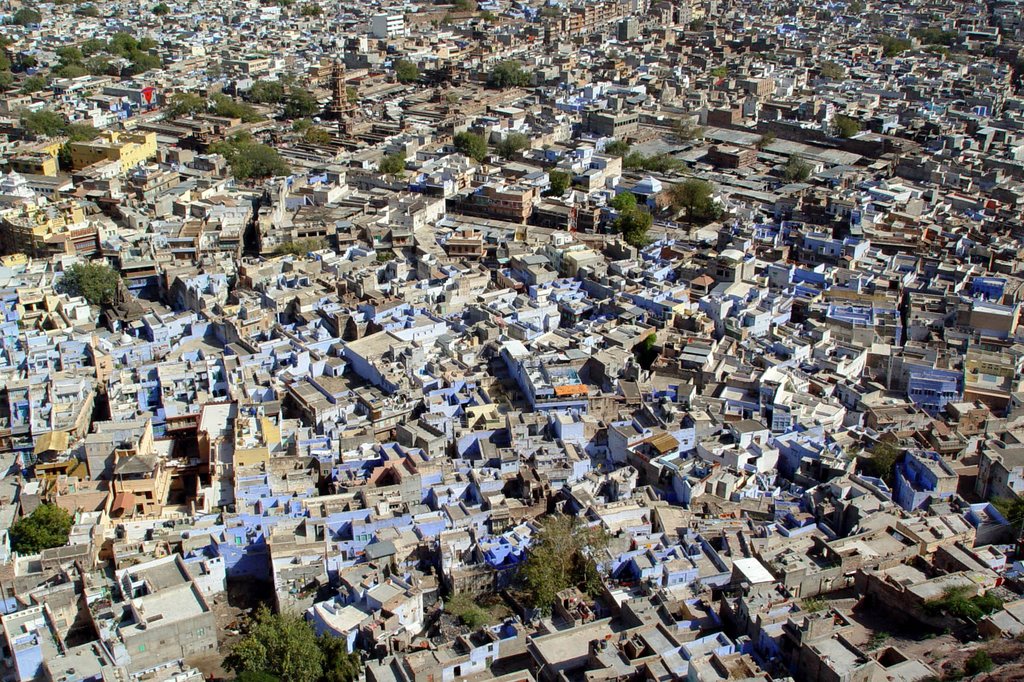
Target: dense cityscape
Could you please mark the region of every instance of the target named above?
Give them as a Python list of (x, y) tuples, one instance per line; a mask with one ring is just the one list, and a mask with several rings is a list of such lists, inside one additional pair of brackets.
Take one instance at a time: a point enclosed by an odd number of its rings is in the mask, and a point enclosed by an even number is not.
[(456, 0), (454, 4), (280, 0), (61, 0), (43, 3), (0, 0), (0, 681), (5, 682), (619, 682), (1024, 680), (1024, 0), (837, 0)]

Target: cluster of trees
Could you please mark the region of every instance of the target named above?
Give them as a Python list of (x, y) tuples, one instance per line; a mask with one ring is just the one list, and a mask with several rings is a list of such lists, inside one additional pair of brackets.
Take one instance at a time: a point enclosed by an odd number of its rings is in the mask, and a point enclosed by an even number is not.
[(488, 84), (494, 87), (502, 89), (514, 87), (524, 87), (530, 85), (531, 81), (530, 74), (524, 70), (519, 62), (515, 61), (504, 61), (497, 64), (488, 75)]
[(564, 195), (571, 185), (572, 177), (570, 173), (564, 171), (554, 170), (550, 170), (548, 176), (550, 185), (545, 194), (548, 196), (554, 196), (559, 197)]
[(895, 57), (911, 48), (913, 44), (909, 40), (886, 35), (879, 37), (879, 43), (883, 49), (883, 55), (887, 58)]
[(398, 81), (402, 83), (412, 83), (420, 79), (420, 74), (419, 70), (415, 64), (407, 60), (398, 60), (395, 64), (395, 70)]
[(285, 255), (302, 256), (313, 251), (317, 251), (326, 247), (327, 241), (321, 237), (310, 237), (282, 243), (274, 251), (274, 255)]
[(845, 139), (853, 136), (862, 130), (861, 122), (851, 117), (843, 115), (837, 115), (834, 120), (834, 123), (838, 136)]
[(811, 165), (806, 162), (798, 155), (793, 155), (788, 160), (783, 173), (785, 179), (790, 182), (802, 182), (808, 179), (812, 171)]
[(723, 210), (713, 199), (713, 187), (709, 182), (693, 178), (672, 186), (669, 191), (669, 199), (674, 209), (684, 211), (689, 222), (700, 224), (706, 224), (720, 218)]
[(41, 504), (30, 515), (22, 518), (13, 524), (9, 530), (10, 545), (13, 551), (23, 555), (35, 554), (45, 549), (64, 546), (68, 540), (73, 521), (72, 517), (65, 510), (52, 504)]
[(910, 35), (919, 39), (923, 43), (929, 45), (938, 45), (950, 47), (955, 43), (957, 36), (957, 32), (946, 31), (936, 28), (917, 28), (911, 30)]
[(130, 77), (161, 66), (163, 61), (157, 56), (152, 54), (148, 51), (156, 47), (156, 42), (148, 36), (138, 39), (127, 33), (121, 32), (115, 34), (107, 45), (105, 50), (111, 55), (127, 59), (132, 63), (129, 67), (121, 72), (123, 77)]
[(454, 138), (454, 145), (457, 151), (479, 162), (483, 162), (488, 153), (488, 146), (485, 138), (479, 134), (468, 132), (463, 132), (457, 134)]
[(55, 290), (59, 293), (64, 293), (70, 296), (82, 296), (92, 305), (108, 305), (114, 300), (121, 278), (120, 274), (108, 265), (98, 262), (82, 263), (76, 263), (64, 270), (62, 278), (55, 284)]
[(394, 176), (400, 176), (404, 174), (406, 161), (405, 156), (399, 153), (395, 153), (384, 156), (379, 165), (379, 170), (382, 174)]
[(635, 195), (630, 192), (623, 192), (616, 195), (610, 202), (610, 206), (619, 213), (612, 225), (615, 231), (621, 234), (626, 242), (636, 247), (643, 247), (647, 242), (647, 233), (653, 222), (653, 216), (639, 206)]
[(71, 158), (69, 144), (73, 142), (92, 140), (99, 135), (99, 130), (87, 124), (71, 123), (59, 114), (47, 109), (41, 109), (34, 111), (22, 111), (20, 115), (20, 123), (23, 129), (35, 137), (66, 137), (67, 141), (59, 150), (58, 160), (61, 167), (66, 170), (71, 170)]
[(170, 14), (170, 8), (165, 2), (161, 2), (153, 7), (152, 11), (154, 15), (159, 16), (164, 16)]
[(15, 12), (12, 18), (15, 25), (23, 26), (27, 26), (41, 23), (42, 19), (42, 15), (38, 10), (27, 7), (22, 7)]
[(524, 588), (532, 599), (531, 603), (543, 613), (550, 613), (558, 592), (569, 587), (575, 586), (588, 593), (595, 594), (601, 589), (601, 582), (593, 555), (607, 546), (608, 539), (601, 529), (589, 526), (576, 517), (557, 514), (542, 519), (539, 532), (521, 569), (519, 576)]
[(835, 62), (829, 61), (824, 61), (819, 69), (819, 72), (822, 77), (834, 80), (840, 80), (846, 76), (846, 72), (844, 68)]
[(251, 178), (263, 178), (286, 175), (290, 173), (290, 167), (281, 157), (276, 149), (254, 141), (249, 134), (238, 134), (227, 140), (215, 143), (210, 146), (210, 151), (224, 156), (230, 165), (234, 176), (242, 181)]
[(294, 119), (311, 116), (320, 112), (321, 108), (316, 98), (307, 90), (289, 82), (258, 80), (253, 84), (248, 93), (248, 98), (254, 102), (265, 104), (283, 105), (283, 113), (287, 118)]
[(348, 653), (346, 640), (328, 636), (317, 636), (311, 625), (299, 615), (289, 613), (275, 614), (262, 605), (245, 624), (245, 634), (230, 650), (224, 662), (226, 668), (236, 673), (236, 679), (251, 682), (351, 682), (359, 678), (361, 673), (361, 663), (358, 653)]
[(634, 170), (643, 170), (651, 172), (663, 173), (680, 170), (684, 165), (681, 161), (667, 154), (662, 153), (650, 156), (646, 156), (640, 152), (634, 150), (623, 157), (623, 164), (624, 168)]

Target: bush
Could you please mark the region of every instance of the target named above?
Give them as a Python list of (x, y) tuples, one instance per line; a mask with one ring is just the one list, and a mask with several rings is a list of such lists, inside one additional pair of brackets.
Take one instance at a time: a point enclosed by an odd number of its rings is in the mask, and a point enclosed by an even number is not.
[(66, 545), (73, 522), (69, 513), (53, 504), (41, 504), (30, 515), (19, 520), (12, 525), (9, 530), (11, 549), (21, 555), (35, 554), (43, 550)]
[(784, 178), (790, 182), (804, 182), (810, 175), (812, 170), (811, 166), (798, 156), (794, 155), (789, 158), (784, 170)]
[(971, 655), (965, 663), (964, 670), (965, 674), (972, 675), (991, 671), (994, 667), (994, 662), (986, 650), (978, 650)]
[(458, 617), (463, 624), (473, 630), (475, 630), (487, 624), (490, 620), (488, 612), (477, 604), (471, 597), (464, 593), (457, 593), (451, 597), (449, 601), (445, 603), (445, 610), (454, 616)]
[(624, 157), (629, 153), (630, 147), (626, 142), (619, 140), (615, 140), (607, 145), (605, 148), (605, 153), (618, 157)]
[(301, 16), (306, 17), (312, 17), (319, 16), (323, 13), (319, 5), (310, 3), (302, 6), (300, 10)]

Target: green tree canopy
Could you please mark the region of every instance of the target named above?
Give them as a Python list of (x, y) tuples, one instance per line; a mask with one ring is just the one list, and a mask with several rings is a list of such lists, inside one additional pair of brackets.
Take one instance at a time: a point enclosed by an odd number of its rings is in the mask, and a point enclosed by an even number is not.
[(304, 4), (300, 9), (300, 14), (304, 17), (311, 17), (320, 16), (322, 13), (322, 9), (318, 4), (312, 3)]
[(487, 156), (488, 152), (488, 146), (486, 141), (482, 135), (469, 132), (463, 132), (457, 134), (454, 138), (454, 145), (457, 151), (476, 160), (481, 163)]
[(551, 170), (548, 174), (550, 186), (548, 194), (552, 196), (560, 196), (564, 195), (571, 185), (572, 177), (568, 172), (557, 170)]
[(361, 677), (362, 662), (358, 652), (347, 652), (347, 645), (344, 639), (322, 635), (318, 640), (318, 645), (324, 656), (324, 668), (321, 682), (354, 682)]
[(304, 131), (303, 140), (308, 143), (321, 146), (330, 144), (332, 138), (330, 133), (325, 129), (317, 127), (310, 127)]
[(218, 93), (212, 96), (213, 110), (216, 115), (231, 118), (237, 118), (246, 123), (256, 122), (264, 119), (251, 105), (238, 101), (224, 94)]
[(309, 237), (283, 243), (274, 250), (274, 255), (283, 255), (304, 256), (311, 252), (321, 250), (327, 246), (326, 240), (322, 237)]
[(40, 109), (35, 111), (23, 111), (20, 116), (20, 125), (30, 134), (37, 137), (56, 137), (63, 134), (68, 122), (60, 114), (48, 109)]
[(629, 153), (630, 147), (625, 141), (620, 140), (616, 140), (605, 146), (605, 152), (610, 155), (618, 157), (624, 157)]
[(821, 66), (819, 70), (822, 77), (837, 80), (844, 78), (846, 76), (846, 72), (844, 68), (835, 62), (831, 61), (825, 61)]
[(301, 616), (294, 614), (274, 614), (265, 606), (260, 606), (254, 615), (245, 622), (245, 635), (232, 646), (224, 663), (226, 668), (236, 673), (270, 673), (284, 682), (307, 682), (319, 680), (323, 673), (325, 656), (319, 645), (313, 628)]
[(207, 100), (199, 95), (192, 93), (175, 93), (170, 99), (167, 110), (169, 115), (176, 117), (183, 117), (205, 112), (207, 109)]
[(65, 270), (62, 277), (57, 283), (55, 288), (58, 293), (65, 293), (71, 296), (82, 296), (90, 303), (96, 305), (106, 305), (112, 302), (116, 293), (121, 275), (112, 268), (104, 263), (96, 262), (82, 264), (76, 263)]
[(41, 504), (30, 515), (20, 519), (9, 528), (11, 550), (23, 555), (35, 554), (43, 550), (66, 545), (73, 522), (72, 517), (63, 509), (53, 504)]
[(788, 160), (783, 173), (784, 178), (790, 182), (802, 182), (808, 179), (812, 171), (812, 167), (798, 155), (792, 155)]
[(713, 187), (709, 182), (697, 179), (690, 179), (672, 186), (668, 193), (672, 206), (677, 210), (685, 210), (687, 219), (692, 222), (703, 223), (713, 221), (720, 217), (721, 211), (713, 199)]
[(42, 16), (40, 12), (34, 9), (26, 7), (23, 7), (14, 13), (13, 18), (14, 25), (27, 26), (31, 24), (39, 24), (42, 20)]
[(284, 99), (285, 93), (283, 84), (278, 81), (257, 80), (250, 89), (248, 94), (250, 99), (255, 102), (270, 104), (280, 103)]
[(397, 79), (402, 83), (411, 83), (417, 81), (420, 76), (419, 70), (415, 64), (405, 59), (396, 61), (395, 70)]
[(404, 174), (406, 161), (405, 156), (399, 153), (385, 155), (379, 165), (379, 170), (382, 174), (396, 176)]
[(90, 56), (105, 51), (107, 48), (107, 43), (101, 39), (97, 38), (90, 38), (83, 42), (80, 47), (81, 52), (86, 56)]
[(153, 7), (152, 11), (154, 15), (159, 16), (164, 16), (170, 13), (170, 8), (165, 2), (161, 2)]
[(842, 138), (850, 138), (862, 130), (861, 123), (857, 120), (851, 117), (839, 114), (835, 117), (834, 124), (838, 135)]
[(511, 133), (496, 145), (496, 151), (503, 159), (509, 159), (521, 150), (529, 148), (530, 140), (525, 134), (519, 133)]
[(75, 14), (78, 15), (93, 18), (100, 17), (100, 11), (95, 5), (90, 4), (84, 5), (75, 10)]
[(289, 91), (284, 101), (284, 115), (288, 118), (300, 118), (314, 115), (320, 112), (321, 108), (316, 98), (307, 90), (293, 86)]
[(89, 71), (85, 66), (78, 64), (66, 64), (59, 67), (53, 71), (53, 75), (59, 78), (76, 78), (90, 74)]
[(909, 50), (912, 45), (910, 41), (906, 39), (889, 36), (888, 35), (879, 37), (879, 43), (883, 49), (883, 56), (887, 58), (895, 57), (905, 51)]
[(32, 94), (41, 91), (47, 87), (47, 79), (40, 75), (33, 75), (25, 79), (22, 83), (21, 92), (24, 94)]
[(84, 55), (80, 48), (73, 46), (65, 46), (57, 49), (55, 52), (62, 64), (77, 64), (82, 62), (84, 58)]
[(503, 89), (514, 87), (524, 87), (529, 85), (531, 81), (530, 74), (523, 70), (519, 62), (515, 61), (504, 61), (497, 64), (489, 74), (488, 79), (489, 84), (495, 87)]
[(678, 170), (682, 168), (684, 164), (679, 160), (667, 154), (658, 154), (651, 156), (646, 156), (637, 151), (633, 151), (623, 158), (623, 164), (624, 168), (635, 170), (645, 170), (651, 172), (663, 173)]
[(558, 592), (572, 586), (578, 586), (588, 592), (596, 592), (600, 587), (600, 579), (593, 557), (594, 553), (607, 546), (607, 538), (599, 529), (588, 526), (576, 517), (558, 514), (544, 518), (519, 574), (525, 588), (532, 598), (532, 604), (543, 612), (549, 613)]
[(234, 176), (241, 180), (253, 178), (263, 178), (286, 175), (290, 173), (290, 167), (281, 157), (276, 149), (253, 141), (250, 137), (242, 135), (210, 145), (209, 151), (224, 156), (230, 165)]
[(619, 193), (609, 201), (609, 206), (610, 206), (618, 211), (626, 211), (636, 208), (638, 203), (636, 196), (631, 192), (625, 191)]
[(657, 337), (655, 333), (651, 333), (641, 342), (636, 345), (633, 350), (634, 356), (641, 367), (646, 370), (650, 368), (659, 355), (657, 348)]
[(634, 205), (620, 212), (614, 223), (614, 227), (623, 237), (627, 243), (638, 248), (647, 244), (647, 233), (653, 222), (651, 214)]
[(12, 73), (8, 70), (0, 70), (0, 90), (6, 91), (10, 89), (14, 82), (14, 77)]
[(893, 485), (895, 468), (897, 462), (902, 453), (900, 448), (886, 441), (880, 441), (869, 451), (870, 457), (865, 464), (866, 473), (884, 481), (889, 485)]

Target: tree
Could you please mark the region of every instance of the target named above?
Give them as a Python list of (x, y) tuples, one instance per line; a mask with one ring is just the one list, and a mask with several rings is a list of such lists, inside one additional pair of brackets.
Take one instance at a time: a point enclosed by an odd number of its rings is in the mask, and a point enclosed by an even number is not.
[(407, 60), (398, 60), (395, 65), (396, 76), (399, 82), (404, 83), (411, 83), (417, 81), (420, 76), (419, 70), (415, 64)]
[(822, 77), (834, 80), (838, 80), (844, 78), (846, 74), (845, 69), (837, 63), (830, 61), (826, 61), (821, 66), (819, 70)]
[(703, 138), (704, 130), (700, 127), (695, 125), (688, 121), (680, 120), (673, 125), (673, 132), (677, 139), (681, 141), (689, 141)]
[(455, 0), (453, 3), (454, 8), (460, 12), (475, 12), (477, 8), (477, 3), (473, 0)]
[(162, 61), (160, 57), (140, 50), (136, 50), (130, 54), (131, 65), (124, 71), (125, 75), (130, 76), (138, 75), (147, 71), (160, 68), (162, 65)]
[(496, 22), (498, 19), (497, 15), (490, 11), (483, 11), (478, 15), (480, 19), (486, 22), (491, 23)]
[(169, 116), (178, 117), (189, 116), (205, 112), (208, 104), (204, 98), (194, 93), (176, 93), (171, 97), (168, 108)]
[(890, 36), (881, 36), (879, 42), (883, 50), (883, 56), (887, 58), (895, 57), (905, 51), (909, 50), (912, 45), (910, 41), (902, 38), (897, 38)]
[(655, 333), (651, 333), (635, 346), (633, 352), (638, 364), (645, 370), (649, 370), (652, 365), (659, 355), (656, 347), (657, 337)]
[(85, 64), (85, 67), (90, 74), (95, 75), (103, 75), (110, 74), (112, 65), (109, 59), (103, 56), (98, 56), (88, 59)]
[(12, 73), (8, 70), (0, 71), (0, 90), (6, 91), (10, 89), (14, 82), (14, 77)]
[(237, 118), (246, 123), (256, 122), (264, 119), (252, 106), (234, 99), (221, 93), (213, 94), (211, 99), (213, 106), (213, 110), (216, 115), (229, 118)]
[(327, 244), (325, 239), (321, 237), (309, 237), (283, 243), (273, 250), (275, 255), (284, 255), (303, 256), (311, 252), (320, 250), (326, 247)]
[(617, 232), (621, 233), (627, 243), (638, 248), (647, 244), (647, 232), (653, 222), (653, 217), (647, 212), (635, 206), (620, 212), (613, 225)]
[(130, 58), (131, 54), (139, 49), (139, 41), (133, 36), (124, 32), (117, 32), (111, 38), (106, 49), (112, 54), (126, 58)]
[(308, 91), (301, 88), (293, 87), (289, 91), (284, 101), (284, 115), (288, 118), (300, 118), (315, 115), (322, 109), (321, 108), (316, 98)]
[(1024, 527), (1024, 498), (1017, 496), (1011, 498), (1001, 497), (993, 498), (991, 502), (1010, 524), (1018, 531)]
[(488, 148), (487, 143), (482, 135), (469, 132), (463, 132), (457, 134), (454, 138), (454, 145), (457, 151), (481, 163), (486, 157), (488, 153)]
[(964, 667), (964, 673), (969, 676), (975, 675), (991, 671), (994, 667), (994, 663), (989, 653), (983, 649), (975, 651), (965, 662)]
[(558, 514), (544, 518), (529, 550), (528, 556), (522, 567), (519, 575), (525, 588), (532, 598), (531, 603), (542, 612), (549, 613), (558, 592), (572, 586), (578, 586), (589, 592), (594, 592), (599, 589), (601, 584), (594, 558), (594, 554), (607, 546), (607, 537), (597, 528), (590, 527), (575, 517)]
[(22, 111), (20, 118), (20, 123), (23, 128), (32, 135), (38, 137), (58, 137), (64, 130), (67, 123), (61, 115), (49, 109), (42, 109), (35, 111)]
[(783, 175), (786, 180), (790, 182), (803, 182), (811, 175), (812, 167), (796, 154), (789, 158), (785, 167)]
[(75, 10), (76, 15), (88, 17), (92, 18), (96, 18), (100, 16), (100, 12), (98, 8), (94, 5), (85, 5)]
[(88, 75), (89, 71), (86, 67), (79, 64), (65, 64), (54, 70), (53, 75), (59, 78), (77, 78), (83, 76)]
[(866, 461), (866, 469), (869, 474), (884, 481), (891, 486), (894, 480), (894, 472), (897, 461), (902, 453), (901, 449), (885, 441), (879, 441), (870, 451), (871, 458)]
[(40, 12), (34, 9), (26, 7), (23, 7), (14, 13), (13, 18), (13, 23), (20, 26), (25, 26), (42, 23), (42, 16)]
[(346, 86), (345, 90), (346, 92), (346, 98), (349, 103), (359, 103), (359, 96), (357, 88), (353, 86)]
[(234, 682), (280, 682), (280, 678), (265, 672), (249, 671), (243, 671), (242, 673), (237, 675)]
[(722, 65), (714, 68), (710, 72), (711, 76), (717, 79), (722, 79), (728, 76), (729, 71), (727, 66)]
[(72, 518), (68, 512), (53, 504), (41, 504), (29, 516), (21, 518), (10, 527), (9, 531), (11, 550), (23, 555), (35, 554), (43, 550), (66, 545), (73, 522)]
[(322, 12), (321, 7), (316, 4), (310, 3), (303, 5), (300, 9), (300, 15), (304, 17), (313, 17), (320, 16)]
[(476, 630), (481, 627), (488, 624), (490, 619), (488, 612), (480, 606), (467, 593), (455, 593), (444, 605), (444, 610), (458, 618), (466, 626), (472, 630)]
[(382, 174), (396, 176), (404, 174), (406, 161), (404, 155), (399, 153), (386, 155), (379, 164), (379, 170)]
[(84, 58), (83, 52), (78, 47), (70, 46), (65, 46), (57, 49), (55, 52), (61, 64), (80, 64)]
[(307, 143), (321, 146), (330, 144), (332, 139), (331, 135), (326, 129), (315, 127), (310, 127), (305, 132), (303, 136), (304, 141)]
[(170, 14), (170, 8), (165, 2), (161, 2), (153, 7), (152, 11), (154, 15), (159, 16), (164, 16)]
[(275, 149), (266, 145), (254, 142), (251, 138), (245, 135), (238, 135), (233, 138), (210, 145), (209, 150), (225, 157), (229, 164), (235, 177), (241, 180), (252, 178), (263, 178), (286, 175), (290, 173), (290, 168)]
[(313, 127), (313, 123), (308, 119), (303, 118), (293, 121), (292, 126), (292, 131), (299, 133), (304, 133)]
[(21, 92), (24, 94), (32, 94), (42, 90), (47, 87), (47, 80), (42, 76), (36, 74), (25, 79), (22, 83)]
[(853, 2), (850, 2), (848, 6), (848, 10), (851, 14), (858, 15), (862, 14), (865, 9), (865, 3), (861, 0), (853, 0)]
[(623, 166), (627, 169), (638, 169), (661, 173), (678, 170), (682, 168), (684, 164), (679, 160), (667, 154), (663, 153), (648, 157), (639, 152), (634, 151), (628, 154), (623, 160)]
[(274, 104), (280, 103), (284, 98), (285, 94), (283, 84), (277, 81), (273, 81), (257, 80), (252, 86), (249, 91), (249, 97), (252, 101), (261, 103)]
[(324, 668), (321, 682), (354, 682), (360, 678), (362, 665), (360, 656), (358, 652), (348, 652), (346, 641), (340, 638), (326, 636), (318, 637), (318, 645), (324, 656)]
[(839, 137), (846, 139), (851, 137), (860, 132), (862, 128), (860, 122), (853, 118), (843, 115), (836, 115), (834, 122)]
[(116, 293), (121, 277), (119, 273), (106, 264), (98, 262), (91, 262), (83, 264), (75, 263), (65, 270), (61, 279), (56, 283), (55, 290), (59, 293), (64, 293), (70, 296), (82, 296), (90, 303), (94, 305), (106, 305), (112, 302)]
[(90, 56), (105, 51), (107, 48), (107, 43), (101, 39), (97, 38), (90, 38), (81, 44), (80, 49), (84, 56)]
[(551, 170), (548, 174), (550, 187), (547, 193), (551, 196), (563, 196), (571, 184), (572, 177), (568, 172), (556, 170)]
[(513, 133), (506, 136), (496, 147), (497, 152), (503, 159), (509, 159), (521, 150), (529, 147), (530, 141), (526, 135), (521, 133)]
[(620, 140), (616, 140), (605, 146), (605, 153), (618, 157), (624, 157), (629, 153), (630, 147), (625, 141)]
[(618, 193), (609, 203), (610, 206), (620, 212), (635, 209), (638, 203), (636, 196), (632, 193), (627, 191)]
[(268, 673), (277, 677), (284, 682), (306, 682), (319, 679), (323, 673), (324, 654), (320, 647), (314, 629), (301, 616), (287, 613), (275, 614), (262, 604), (245, 624), (245, 636), (231, 647), (224, 663), (226, 668), (236, 673)]
[(774, 133), (770, 132), (765, 132), (767, 133), (762, 134), (755, 146), (760, 150), (763, 150), (776, 141), (776, 137)]
[(672, 186), (668, 193), (672, 206), (677, 210), (685, 210), (687, 219), (692, 222), (699, 223), (707, 223), (720, 217), (721, 211), (713, 199), (714, 188), (709, 182), (696, 179), (690, 179)]
[(531, 81), (530, 74), (523, 70), (519, 62), (515, 61), (502, 61), (493, 68), (488, 77), (488, 83), (494, 87), (502, 89), (513, 87), (524, 87), (529, 85)]

